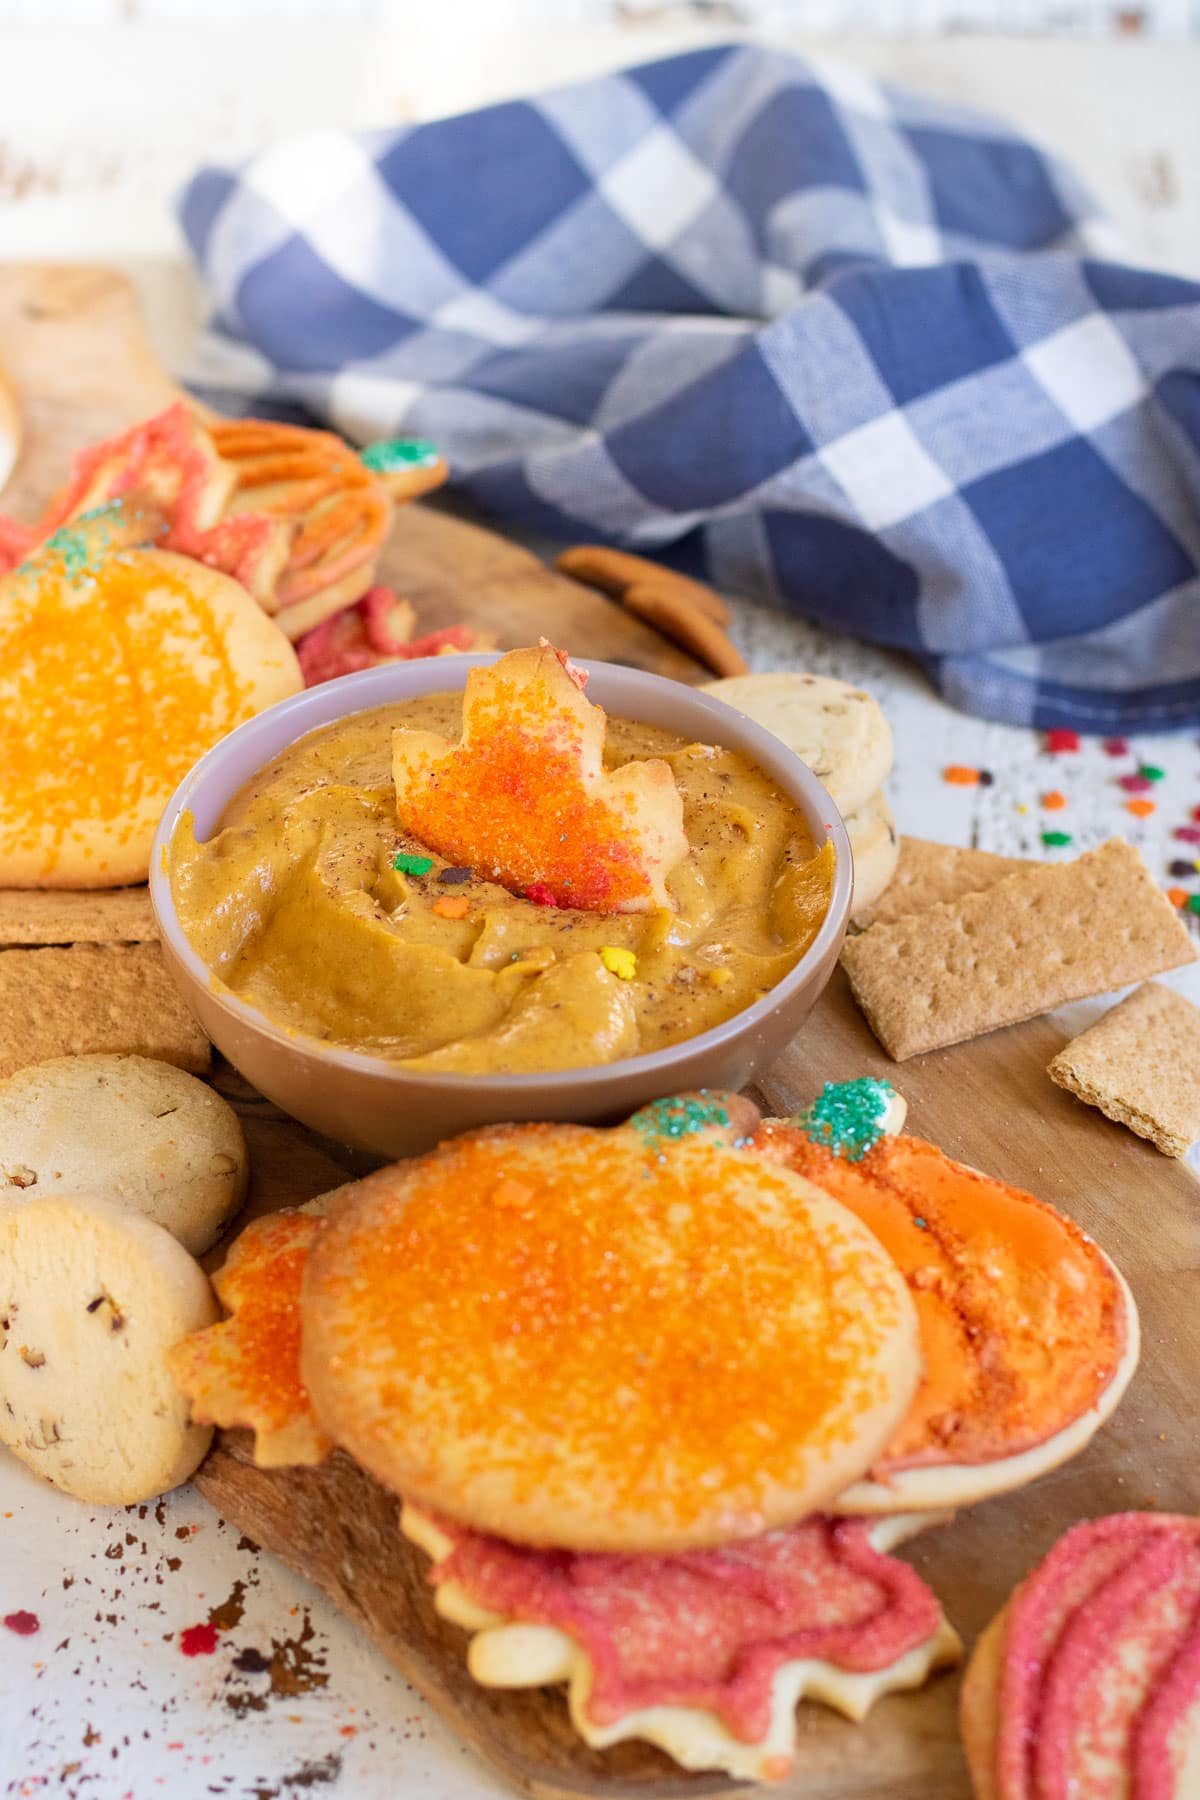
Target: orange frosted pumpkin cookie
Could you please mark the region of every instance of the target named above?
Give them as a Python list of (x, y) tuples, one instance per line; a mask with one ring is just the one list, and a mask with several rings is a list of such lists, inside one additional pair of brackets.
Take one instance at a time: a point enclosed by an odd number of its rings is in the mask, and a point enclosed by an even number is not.
[[(0, 887), (113, 887), (146, 880), (152, 837), (164, 805), (185, 773), (218, 739), (251, 716), (302, 687), (299, 665), (288, 642), (237, 582), (183, 557), (161, 550), (107, 548), (100, 518), (81, 530), (64, 526), (29, 560), (0, 583)], [(118, 502), (112, 531), (119, 536), (121, 506)]]
[(879, 1124), (891, 1089), (886, 1082), (864, 1081), (829, 1087), (808, 1119), (766, 1122), (755, 1136), (755, 1149), (816, 1183), (856, 1214), (873, 1231), (905, 1276), (920, 1320), (925, 1372), (911, 1408), (869, 1474), (839, 1499), (839, 1511), (880, 1512), (957, 1506), (1022, 1484), (1080, 1451), (1113, 1410), (1137, 1366), (1137, 1311), (1120, 1273), (1074, 1222), (1031, 1195), (953, 1161), (931, 1143), (871, 1128), (871, 1107), (877, 1106)]
[[(721, 1543), (785, 1524), (825, 1504), (869, 1467), (906, 1411), (918, 1377), (916, 1321), (907, 1289), (884, 1250), (853, 1216), (803, 1179), (736, 1148), (738, 1102), (712, 1096), (661, 1102), (611, 1131), (536, 1124), (474, 1133), (343, 1189), (311, 1251), (304, 1279), (302, 1373), (320, 1425), (370, 1472), (420, 1506), (517, 1541), (586, 1549), (667, 1550)], [(780, 1381), (780, 1367), (803, 1368), (804, 1380)]]

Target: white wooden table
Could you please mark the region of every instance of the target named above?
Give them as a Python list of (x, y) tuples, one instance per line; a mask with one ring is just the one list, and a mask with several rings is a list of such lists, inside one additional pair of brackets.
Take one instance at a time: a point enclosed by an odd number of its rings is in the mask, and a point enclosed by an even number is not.
[[(256, 1800), (335, 1794), (362, 1800), (476, 1800), (500, 1789), (316, 1594), (236, 1539), (188, 1489), (151, 1508), (92, 1512), (44, 1489), (9, 1459), (0, 1461), (0, 1615), (35, 1613), (40, 1629), (26, 1637), (0, 1626), (0, 1794), (86, 1800), (187, 1800), (212, 1794)], [(91, 24), (46, 30), (39, 8), (18, 7), (23, 24), (6, 26), (0, 60), (0, 255), (112, 260), (138, 277), (161, 348), (177, 367), (185, 359), (203, 304), (182, 262), (169, 197), (198, 161), (241, 156), (278, 133), (316, 122), (362, 123), (431, 116), (724, 35), (731, 29), (683, 21), (672, 9), (605, 23), (603, 5), (578, 5), (578, 29), (510, 32), (493, 0), (456, 0), (445, 30), (428, 29), (425, 7), (351, 8), (345, 18), (258, 22), (214, 5), (201, 31), (170, 22), (168, 6), (117, 32)], [(1170, 834), (1200, 803), (1200, 746), (1195, 735), (1135, 740), (1136, 757), (1110, 758), (1094, 740), (1073, 756), (1048, 756), (1039, 735), (973, 720), (942, 705), (903, 659), (739, 603), (734, 633), (754, 667), (804, 666), (846, 677), (876, 691), (894, 725), (898, 758), (889, 789), (902, 830), (1008, 853), (1040, 854), (1043, 829), (1069, 830), (1075, 851), (1120, 830), (1140, 845), (1164, 886), (1170, 858), (1192, 854)], [(1200, 265), (1200, 45), (902, 40), (882, 37), (821, 44), (892, 79), (1003, 111), (1072, 157), (1114, 208), (1137, 256), (1195, 275)], [(1141, 759), (1166, 770), (1151, 819), (1132, 819), (1116, 779)], [(184, 1655), (180, 1633), (207, 1623), (212, 1608), (225, 1623), (207, 1654)], [(952, 787), (941, 776), (950, 763), (990, 770), (992, 786)], [(1065, 810), (1045, 814), (1039, 800), (1050, 789), (1068, 797)], [(1177, 982), (1200, 1000), (1200, 976), (1186, 970)], [(1072, 1010), (1072, 1024), (1100, 1010), (1089, 1002)]]

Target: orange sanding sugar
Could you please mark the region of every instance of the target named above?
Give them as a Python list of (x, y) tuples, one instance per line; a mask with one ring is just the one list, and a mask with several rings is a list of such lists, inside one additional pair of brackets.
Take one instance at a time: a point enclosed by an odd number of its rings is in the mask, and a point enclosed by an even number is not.
[(1124, 803), (1126, 810), (1135, 817), (1142, 818), (1152, 815), (1156, 809), (1156, 802), (1152, 800), (1143, 798), (1131, 798)]
[[(82, 823), (98, 828), (115, 826), (118, 843), (126, 820), (136, 818), (147, 794), (159, 796), (158, 811), (190, 767), (227, 731), (250, 716), (249, 688), (230, 662), (224, 637), (204, 596), (154, 558), (135, 552), (97, 557), (67, 576), (60, 558), (46, 552), (5, 581), (0, 602), (0, 858), (44, 847), (46, 875), (53, 871), (67, 834)], [(141, 604), (152, 589), (154, 606)]]
[[(183, 1341), (171, 1354), (171, 1374), (191, 1403), (194, 1418), (200, 1422), (247, 1427), (257, 1432), (259, 1461), (318, 1461), (330, 1444), (316, 1424), (300, 1374), (301, 1286), (310, 1249), (324, 1222), (318, 1217), (298, 1212), (276, 1214), (252, 1223), (237, 1239), (222, 1270), (214, 1278), (215, 1290), (231, 1317)], [(271, 1440), (278, 1439), (294, 1454), (271, 1456)]]
[(1099, 1251), (1074, 1223), (1035, 1197), (954, 1162), (933, 1145), (909, 1136), (885, 1136), (855, 1164), (836, 1156), (795, 1127), (765, 1125), (755, 1146), (820, 1185), (860, 1217), (884, 1245), (909, 1282), (920, 1320), (926, 1372), (908, 1415), (876, 1466), (876, 1472), (930, 1464), (980, 1462), (1032, 1448), (1070, 1423), (1097, 1402), (1124, 1350), (1124, 1312), (1117, 1282)]
[(526, 1126), (458, 1139), (417, 1163), (382, 1171), (359, 1185), (357, 1202), (332, 1220), (306, 1287), (306, 1353), (322, 1360), (321, 1410), (338, 1419), (339, 1441), (376, 1472), (404, 1487), (395, 1459), (419, 1453), (424, 1476), (451, 1485), (467, 1518), (474, 1484), (501, 1469), (519, 1494), (549, 1506), (580, 1482), (612, 1518), (632, 1504), (685, 1524), (721, 1507), (754, 1530), (763, 1497), (853, 1430), (862, 1408), (881, 1402), (880, 1347), (893, 1341), (904, 1299), (872, 1239), (845, 1234), (816, 1195), (822, 1226), (815, 1227), (805, 1187), (733, 1150), (572, 1127)]

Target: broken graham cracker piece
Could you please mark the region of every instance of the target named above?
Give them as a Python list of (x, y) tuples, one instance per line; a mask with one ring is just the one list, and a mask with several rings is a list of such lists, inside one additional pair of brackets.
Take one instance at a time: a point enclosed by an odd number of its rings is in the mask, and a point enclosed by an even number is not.
[(158, 937), (146, 885), (121, 889), (80, 891), (22, 889), (0, 891), (0, 948), (15, 945), (67, 945), (77, 943), (156, 942)]
[(158, 944), (79, 944), (63, 947), (0, 949), (0, 1080), (23, 1068), (58, 1056), (99, 1052), (132, 1053), (164, 1061), (197, 1075), (207, 1074), (210, 1064), (209, 1042), (175, 987)]
[(988, 888), (869, 929), (843, 946), (842, 957), (856, 1000), (886, 1051), (897, 1061), (966, 1040), (1197, 959), (1188, 932), (1154, 882), (1140, 854), (1122, 839), (1113, 839), (1069, 864), (1032, 864)]
[(1182, 995), (1155, 982), (1147, 982), (1064, 1047), (1048, 1066), (1049, 1076), (1060, 1086), (1149, 1141), (1167, 1156), (1182, 1157), (1200, 1135), (1200, 1010)]
[(924, 910), (936, 904), (956, 900), (968, 893), (982, 891), (1009, 875), (1024, 871), (1035, 865), (1028, 859), (1007, 857), (980, 850), (948, 845), (906, 836), (901, 839), (897, 868), (882, 896), (871, 906), (855, 912), (855, 922), (863, 927), (889, 922)]

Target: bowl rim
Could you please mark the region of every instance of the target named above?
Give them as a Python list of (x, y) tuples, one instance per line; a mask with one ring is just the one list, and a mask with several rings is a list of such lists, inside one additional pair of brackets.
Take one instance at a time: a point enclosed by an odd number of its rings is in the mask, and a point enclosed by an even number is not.
[[(844, 936), (853, 897), (853, 858), (843, 817), (814, 771), (782, 741), (724, 701), (668, 676), (589, 658), (572, 657), (572, 662), (605, 685), (611, 677), (632, 689), (620, 715), (652, 725), (639, 706), (665, 687), (682, 690), (713, 722), (715, 743), (731, 732), (741, 748), (801, 807), (816, 844), (827, 838), (835, 845), (834, 879), (829, 905), (816, 936), (791, 970), (756, 1001), (706, 1031), (658, 1050), (601, 1064), (558, 1070), (477, 1075), (412, 1069), (381, 1055), (332, 1045), (312, 1034), (282, 1026), (231, 990), (201, 959), (184, 931), (175, 908), (168, 869), (170, 842), (196, 791), (238, 753), (238, 747), (283, 720), (298, 722), (284, 746), (255, 762), (254, 771), (311, 732), (377, 706), (428, 693), (461, 689), (471, 669), (493, 665), (506, 652), (462, 653), (384, 664), (316, 685), (263, 710), (218, 741), (183, 778), (162, 813), (152, 846), (149, 885), (152, 909), (164, 943), (194, 981), (250, 1030), (287, 1050), (356, 1074), (385, 1078), (401, 1087), (456, 1093), (536, 1092), (548, 1085), (570, 1091), (670, 1073), (682, 1061), (724, 1048), (768, 1019), (800, 989)], [(418, 687), (402, 694), (390, 691), (399, 673), (417, 677)], [(252, 775), (243, 775), (223, 801), (221, 812)]]

